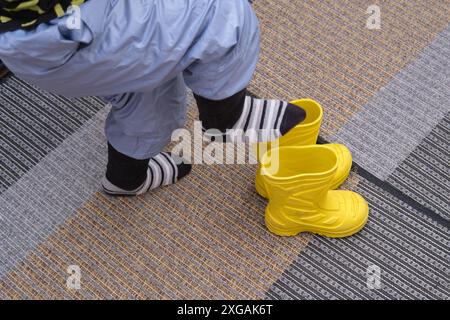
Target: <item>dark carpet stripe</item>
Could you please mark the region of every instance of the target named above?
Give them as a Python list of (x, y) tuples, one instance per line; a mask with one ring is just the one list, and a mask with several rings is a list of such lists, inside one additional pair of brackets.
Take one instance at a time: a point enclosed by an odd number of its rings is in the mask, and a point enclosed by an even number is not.
[[(448, 248), (450, 244), (448, 225), (442, 225), (421, 212), (413, 202), (414, 208), (408, 204), (402, 194), (392, 193), (392, 189), (386, 190), (384, 184), (380, 185), (378, 180), (364, 178), (371, 177), (364, 172), (356, 191), (366, 198), (371, 208), (371, 214), (366, 228), (355, 236), (343, 239), (332, 239), (321, 237), (315, 237), (292, 265), (271, 288), (266, 297), (272, 299), (448, 299), (450, 295), (450, 284), (448, 280), (450, 276), (450, 258)], [(381, 287), (377, 289), (369, 289), (367, 285), (367, 267), (375, 265), (381, 268)]]
[(429, 212), (435, 212), (441, 217), (449, 223), (450, 219), (450, 169), (449, 165), (450, 161), (450, 112), (446, 116), (436, 127), (390, 176), (388, 177), (387, 181), (405, 194), (415, 199)]
[(68, 137), (79, 129), (86, 121), (90, 119), (101, 109), (105, 106), (105, 102), (98, 98), (92, 98), (68, 99), (45, 92), (24, 82), (13, 76), (4, 78), (0, 84), (0, 125), (2, 129), (0, 133), (0, 194), (13, 184), (44, 157), (58, 146)]
[(360, 175), (375, 185), (390, 193), (392, 195), (398, 198), (401, 202), (406, 204), (410, 206), (419, 212), (420, 212), (437, 222), (448, 228), (450, 227), (450, 221), (444, 218), (419, 202), (415, 199), (409, 196), (398, 189), (394, 186), (387, 182), (382, 181), (376, 177), (368, 171), (357, 164), (354, 163), (354, 170)]

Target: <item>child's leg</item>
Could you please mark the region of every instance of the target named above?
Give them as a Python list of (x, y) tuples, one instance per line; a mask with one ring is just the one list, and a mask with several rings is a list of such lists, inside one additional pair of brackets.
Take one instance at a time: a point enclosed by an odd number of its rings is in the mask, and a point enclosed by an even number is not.
[(180, 162), (176, 157), (166, 152), (161, 152), (153, 158), (141, 160), (126, 156), (118, 151), (108, 142), (108, 161), (106, 174), (102, 182), (103, 191), (111, 195), (139, 195), (156, 188), (176, 183), (180, 179), (187, 175), (191, 169), (191, 165)]
[(202, 124), (204, 130), (214, 129), (224, 133), (228, 140), (240, 139), (243, 134), (248, 138), (250, 142), (265, 142), (273, 140), (285, 134), (294, 127), (306, 118), (306, 113), (302, 108), (280, 100), (269, 100), (259, 99), (246, 95), (246, 88), (232, 96), (222, 100), (210, 100), (194, 94), (196, 99)]
[(283, 101), (258, 99), (247, 96), (245, 89), (252, 77), (258, 60), (260, 35), (258, 21), (250, 5), (246, 0), (234, 1), (216, 1), (215, 11), (219, 14), (213, 14), (206, 24), (204, 33), (188, 52), (187, 56), (196, 58), (195, 62), (185, 70), (184, 75), (187, 85), (194, 91), (204, 129), (217, 129), (224, 133), (227, 129), (232, 129), (228, 137), (237, 137), (239, 133), (245, 133), (252, 143), (272, 140), (286, 133), (296, 125), (304, 120), (306, 115), (303, 109)]
[(107, 119), (105, 129), (108, 141), (108, 162), (106, 175), (102, 183), (105, 192), (114, 195), (137, 195), (160, 186), (172, 184), (189, 173), (191, 168), (190, 164), (181, 163), (178, 158), (162, 151), (170, 140), (173, 131), (178, 128), (183, 127), (185, 118), (185, 88), (181, 75), (175, 79), (166, 83), (149, 93), (129, 93), (106, 98), (113, 105)]

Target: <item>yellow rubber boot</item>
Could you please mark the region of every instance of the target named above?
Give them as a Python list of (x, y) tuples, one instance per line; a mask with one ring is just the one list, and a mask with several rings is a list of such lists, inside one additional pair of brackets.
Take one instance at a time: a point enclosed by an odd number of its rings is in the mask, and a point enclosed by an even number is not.
[[(311, 99), (301, 99), (299, 100), (291, 101), (290, 103), (298, 106), (305, 110), (306, 116), (304, 120), (283, 136), (277, 139), (277, 146), (296, 146), (316, 144), (323, 118), (323, 109), (319, 103)], [(267, 142), (256, 146), (258, 149), (260, 145), (267, 145), (264, 149), (271, 149), (271, 143)], [(262, 157), (264, 151), (260, 153)]]
[[(311, 99), (301, 99), (290, 102), (295, 105), (299, 106), (304, 109), (306, 113), (306, 117), (304, 121), (292, 129), (285, 135), (278, 139), (276, 145), (280, 147), (285, 146), (296, 146), (315, 145), (319, 136), (319, 132), (323, 117), (323, 110), (319, 103)], [(348, 148), (341, 144), (326, 144), (325, 146), (335, 151), (337, 155), (338, 167), (336, 174), (333, 179), (331, 189), (336, 189), (348, 178), (352, 164), (352, 155)], [(267, 192), (265, 189), (261, 179), (260, 166), (258, 166), (255, 182), (256, 191), (262, 196), (267, 198)], [(256, 151), (259, 158), (264, 152), (260, 150), (268, 150), (273, 146), (269, 143), (266, 146), (258, 145)]]
[(292, 129), (286, 134), (279, 138), (279, 146), (286, 146), (309, 145), (316, 144), (319, 135), (319, 131), (322, 123), (323, 117), (323, 109), (319, 103), (311, 99), (301, 99), (290, 102), (291, 104), (296, 105), (300, 107), (305, 110), (306, 114), (306, 118), (302, 122)]
[[(350, 236), (361, 230), (367, 222), (368, 214), (368, 205), (364, 198), (352, 191), (336, 190), (330, 190), (338, 168), (337, 154), (331, 149), (322, 145), (282, 147), (269, 150), (262, 156), (261, 163), (262, 180), (268, 195), (269, 201), (265, 214), (266, 225), (272, 233), (282, 236), (292, 236), (302, 232), (310, 232), (329, 237), (343, 237)], [(279, 170), (272, 170), (273, 166), (277, 161)]]

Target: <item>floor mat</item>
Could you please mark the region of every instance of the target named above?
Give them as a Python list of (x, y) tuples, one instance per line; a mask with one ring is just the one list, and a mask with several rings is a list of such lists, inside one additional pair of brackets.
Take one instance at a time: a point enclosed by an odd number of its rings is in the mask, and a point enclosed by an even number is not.
[[(243, 298), (263, 298), (270, 286), (289, 265), (309, 240), (309, 234), (291, 238), (280, 238), (268, 233), (264, 226), (264, 210), (266, 202), (256, 194), (253, 184), (255, 169), (253, 165), (212, 166), (202, 165), (196, 166), (192, 174), (173, 186), (156, 190), (138, 198), (111, 198), (98, 192), (98, 181), (103, 173), (105, 162), (105, 141), (98, 131), (106, 110), (102, 110), (81, 129), (76, 140), (70, 141), (75, 145), (89, 144), (81, 150), (67, 150), (65, 143), (55, 150), (43, 161), (53, 169), (53, 175), (46, 178), (50, 182), (46, 189), (39, 185), (43, 176), (38, 165), (2, 195), (2, 210), (5, 221), (0, 230), (7, 241), (2, 243), (1, 255), (3, 279), (0, 283), (0, 297), (5, 298), (187, 298), (215, 298), (220, 299)], [(66, 289), (67, 268), (71, 265), (79, 265), (83, 273), (83, 289), (75, 292)], [(190, 129), (197, 115), (191, 98)], [(77, 175), (81, 165), (90, 167), (81, 177)], [(27, 194), (31, 186), (37, 191)], [(54, 172), (65, 172), (63, 176)]]
[[(0, 82), (0, 298), (73, 298), (77, 299), (126, 298), (322, 299), (450, 298), (448, 140), (450, 35), (449, 30), (450, 2), (446, 0), (381, 1), (382, 30), (367, 30), (366, 25), (368, 1), (358, 0), (350, 2), (326, 1), (256, 0), (254, 6), (260, 20), (263, 34), (261, 59), (250, 89), (257, 96), (290, 99), (308, 96), (322, 102), (326, 115), (321, 135), (325, 140), (343, 142), (351, 148), (356, 162), (350, 180), (342, 187), (362, 193), (369, 202), (371, 214), (367, 228), (352, 238), (336, 240), (305, 234), (290, 238), (276, 237), (267, 232), (264, 225), (265, 200), (256, 195), (253, 184), (255, 165), (197, 165), (190, 176), (173, 186), (154, 191), (139, 198), (112, 198), (100, 193), (98, 182), (104, 174), (107, 149), (102, 125), (110, 107), (98, 98), (67, 99), (46, 93), (14, 77)], [(83, 287), (79, 290), (69, 289), (66, 284), (69, 265), (79, 265)], [(197, 113), (191, 96), (188, 126), (190, 130)], [(372, 283), (371, 267), (378, 271), (378, 282)]]
[[(329, 139), (382, 88), (387, 85), (403, 68), (415, 60), (418, 54), (449, 24), (450, 4), (449, 0), (377, 1), (381, 11), (381, 30), (369, 30), (366, 26), (368, 7), (375, 3), (367, 0), (345, 1), (257, 0), (254, 5), (261, 22), (262, 36), (262, 54), (251, 90), (259, 96), (271, 96), (289, 99), (308, 97), (318, 100), (326, 107), (322, 135)], [(444, 57), (434, 56), (440, 60)]]
[[(413, 203), (407, 203), (402, 195), (385, 188), (379, 184), (360, 176), (358, 186), (354, 189), (365, 197), (370, 204), (370, 217), (367, 226), (357, 235), (344, 239), (328, 239), (316, 236), (283, 275), (272, 287), (268, 294), (268, 298), (275, 299), (449, 299), (450, 279), (449, 226), (421, 212), (421, 208)], [(368, 274), (372, 268), (379, 271), (377, 283), (372, 282)]]

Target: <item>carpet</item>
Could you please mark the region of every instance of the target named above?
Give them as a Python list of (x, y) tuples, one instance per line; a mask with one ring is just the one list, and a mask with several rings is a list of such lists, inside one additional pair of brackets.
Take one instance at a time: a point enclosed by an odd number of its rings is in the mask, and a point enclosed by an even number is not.
[[(343, 187), (360, 193), (368, 200), (371, 211), (368, 225), (361, 233), (346, 239), (329, 239), (309, 234), (288, 238), (277, 237), (266, 231), (264, 224), (265, 201), (255, 193), (253, 182), (256, 167), (252, 165), (196, 165), (191, 175), (176, 185), (153, 191), (139, 198), (111, 198), (101, 192), (98, 183), (104, 173), (107, 149), (102, 125), (110, 107), (98, 98), (68, 99), (47, 93), (13, 76), (3, 79), (0, 87), (0, 299), (51, 299), (184, 299), (450, 299), (449, 177), (450, 49), (450, 4), (449, 0), (378, 1), (382, 14), (381, 30), (366, 29), (367, 8), (372, 2), (363, 0), (345, 1), (255, 0), (254, 5), (262, 27), (262, 52), (256, 75), (249, 88), (254, 95), (287, 99), (309, 97), (318, 100), (326, 109), (320, 142), (342, 142), (352, 150), (355, 162), (351, 176)], [(81, 290), (69, 289), (66, 284), (69, 265), (79, 265), (81, 273)], [(187, 128), (191, 130), (197, 115), (195, 104), (190, 95)], [(379, 271), (379, 283), (371, 284), (370, 268)]]

